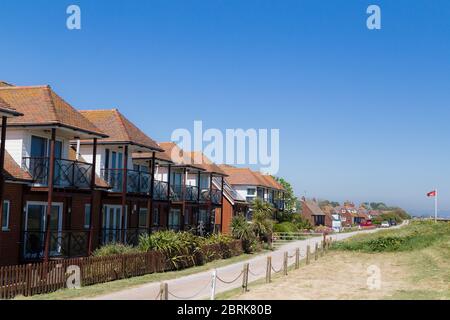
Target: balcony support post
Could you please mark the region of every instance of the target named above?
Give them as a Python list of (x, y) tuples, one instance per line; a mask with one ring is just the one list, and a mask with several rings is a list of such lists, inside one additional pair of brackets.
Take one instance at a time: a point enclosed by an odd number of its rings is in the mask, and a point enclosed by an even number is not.
[(55, 148), (56, 134), (56, 129), (52, 127), (51, 131), (50, 150), (49, 164), (48, 177), (48, 189), (47, 208), (45, 226), (45, 234), (44, 257), (44, 261), (47, 262), (49, 261), (50, 243), (50, 222), (51, 218), (53, 197), (54, 177)]
[(223, 233), (223, 218), (224, 202), (223, 203), (224, 195), (224, 178), (225, 177), (221, 176), (221, 197), (220, 201), (221, 207), (221, 214), (220, 223), (221, 221), (220, 229), (220, 233)]
[(180, 228), (182, 232), (185, 228), (184, 224), (185, 220), (186, 200), (186, 193), (187, 175), (187, 169), (185, 168), (183, 169), (182, 188), (182, 211), (180, 219)]
[(202, 172), (198, 171), (197, 178), (197, 185), (198, 189), (197, 202), (200, 202), (201, 192), (201, 187), (200, 183), (201, 181), (201, 173)]
[(147, 222), (148, 232), (150, 235), (152, 226), (153, 206), (154, 206), (153, 201), (154, 193), (155, 173), (155, 168), (156, 154), (154, 151), (152, 154), (152, 159), (150, 165), (150, 193), (148, 198), (147, 209), (148, 214), (147, 215)]
[(97, 138), (94, 138), (93, 141), (93, 151), (92, 149), (93, 155), (91, 173), (91, 181), (90, 185), (91, 193), (90, 217), (89, 233), (88, 238), (89, 236), (88, 243), (88, 255), (90, 256), (92, 252), (93, 246), (93, 237), (94, 227), (93, 223), (94, 219), (93, 220), (95, 209), (94, 211), (95, 202), (94, 195), (96, 183), (95, 184), (96, 174), (96, 169), (97, 147)]
[(122, 207), (121, 236), (122, 241), (125, 245), (126, 241), (125, 236), (125, 231), (126, 227), (125, 222), (127, 215), (128, 215), (126, 206), (127, 194), (127, 184), (128, 168), (127, 170), (128, 162), (128, 145), (125, 145), (124, 148), (123, 167), (122, 188), (122, 204), (121, 202)]
[(3, 209), (4, 189), (5, 180), (4, 173), (4, 167), (5, 153), (6, 137), (7, 117), (3, 115), (2, 120), (1, 136), (0, 155), (0, 230), (3, 223), (2, 219), (3, 215)]
[(213, 196), (212, 192), (213, 188), (212, 189), (213, 183), (213, 174), (211, 173), (209, 178), (209, 195), (208, 210), (209, 220), (208, 224), (209, 228), (209, 231), (210, 233), (212, 228), (214, 232), (215, 220), (215, 213), (214, 216), (214, 221), (213, 226), (211, 229), (212, 217), (212, 196)]

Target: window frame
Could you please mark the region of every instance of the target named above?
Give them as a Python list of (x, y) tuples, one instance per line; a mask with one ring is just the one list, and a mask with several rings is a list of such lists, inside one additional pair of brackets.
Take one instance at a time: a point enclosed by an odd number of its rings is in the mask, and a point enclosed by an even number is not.
[[(92, 207), (90, 203), (86, 203), (84, 206), (84, 221), (83, 226), (85, 230), (90, 230), (92, 223)], [(87, 212), (86, 209), (89, 208), (89, 224), (86, 224), (86, 216)]]
[[(10, 214), (11, 210), (10, 206), (11, 204), (10, 200), (4, 200), (3, 203), (3, 210), (5, 210), (5, 206), (7, 205), (6, 219), (5, 218), (3, 215), (3, 211), (2, 214), (2, 222), (1, 231), (4, 232), (9, 232), (10, 230)], [(5, 223), (6, 221), (6, 225)]]
[[(139, 207), (138, 218), (138, 228), (140, 229), (147, 228), (147, 224), (148, 210), (147, 208), (141, 207), (140, 209)], [(144, 214), (141, 212), (145, 211), (145, 217), (144, 224), (142, 227), (141, 222), (141, 218)]]

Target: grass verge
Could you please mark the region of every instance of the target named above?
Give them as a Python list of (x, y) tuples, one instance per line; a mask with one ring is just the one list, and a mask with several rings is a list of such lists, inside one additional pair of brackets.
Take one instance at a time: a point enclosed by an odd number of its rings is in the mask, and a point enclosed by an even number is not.
[(174, 271), (162, 273), (157, 273), (136, 277), (114, 281), (106, 283), (83, 287), (83, 288), (76, 290), (63, 289), (49, 294), (36, 295), (31, 297), (26, 297), (20, 296), (15, 298), (19, 300), (60, 300), (81, 299), (85, 299), (131, 288), (153, 282), (159, 282), (178, 278), (220, 267), (247, 260), (253, 258), (258, 255), (266, 253), (268, 251), (262, 251), (255, 254), (245, 254), (227, 259), (223, 260), (217, 260), (204, 265), (178, 271)]

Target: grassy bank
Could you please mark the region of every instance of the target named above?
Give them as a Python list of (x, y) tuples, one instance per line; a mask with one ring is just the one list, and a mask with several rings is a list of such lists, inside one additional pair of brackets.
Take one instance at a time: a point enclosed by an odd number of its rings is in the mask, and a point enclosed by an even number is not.
[[(303, 264), (299, 270), (291, 270), (288, 276), (276, 278), (271, 284), (266, 284), (262, 281), (250, 284), (250, 292), (243, 294), (238, 291), (222, 294), (219, 298), (228, 299), (304, 299), (308, 300), (333, 299), (373, 299), (377, 300), (402, 299), (414, 300), (419, 299), (450, 299), (450, 227), (449, 223), (415, 222), (407, 226), (397, 229), (384, 230), (376, 233), (358, 235), (340, 243), (336, 243), (334, 249), (323, 257), (307, 266)], [(371, 265), (380, 268), (381, 288), (371, 291), (367, 284), (368, 276), (368, 269)]]
[(338, 243), (333, 247), (337, 250), (356, 251), (371, 253), (376, 252), (397, 252), (419, 250), (431, 246), (437, 242), (441, 241), (450, 235), (450, 223), (418, 222), (414, 222), (400, 229), (386, 230), (371, 234), (365, 235), (359, 235)]

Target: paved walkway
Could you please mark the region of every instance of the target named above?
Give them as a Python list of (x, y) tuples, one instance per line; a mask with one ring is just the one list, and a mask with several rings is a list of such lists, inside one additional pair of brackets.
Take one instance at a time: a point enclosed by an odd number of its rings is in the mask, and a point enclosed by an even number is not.
[[(231, 281), (237, 278), (242, 271), (245, 263), (250, 263), (249, 282), (265, 278), (267, 256), (272, 256), (272, 264), (275, 270), (282, 270), (284, 251), (293, 256), (297, 248), (299, 248), (303, 260), (305, 256), (307, 245), (310, 245), (312, 253), (314, 252), (315, 244), (320, 244), (323, 237), (319, 236), (303, 240), (292, 242), (284, 245), (272, 252), (258, 256), (249, 260), (221, 267), (217, 269), (217, 276), (226, 281)], [(175, 279), (164, 281), (168, 284), (169, 292), (169, 300), (175, 300), (204, 299), (210, 297), (211, 287), (211, 280), (212, 270)], [(160, 282), (154, 282), (143, 285), (108, 294), (95, 297), (94, 300), (155, 300), (159, 293), (160, 287)], [(216, 282), (216, 293), (225, 292), (242, 286), (242, 277), (237, 282), (229, 283)], [(338, 241), (348, 238), (360, 233), (370, 233), (377, 232), (379, 229), (366, 230), (332, 235), (330, 237)], [(295, 264), (295, 257), (289, 259), (289, 265)]]

